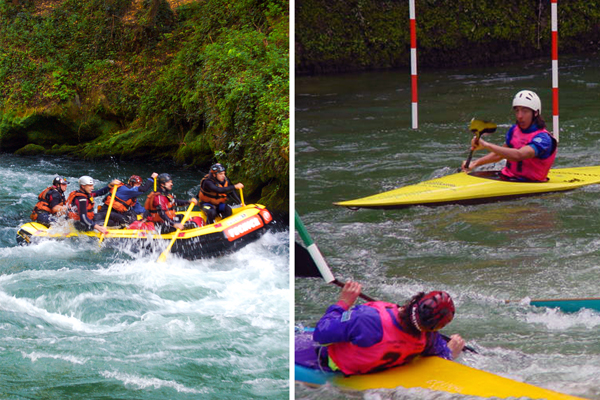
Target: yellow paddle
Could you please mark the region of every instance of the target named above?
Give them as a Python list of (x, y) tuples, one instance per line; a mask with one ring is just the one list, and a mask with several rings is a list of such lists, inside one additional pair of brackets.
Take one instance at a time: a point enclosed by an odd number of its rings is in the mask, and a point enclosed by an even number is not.
[[(477, 120), (473, 118), (470, 123), (469, 130), (476, 136), (477, 142), (482, 134), (488, 133), (492, 133), (496, 131), (497, 127), (495, 123), (487, 121)], [(475, 150), (471, 150), (465, 163), (465, 168), (468, 168), (472, 159), (473, 154)], [(462, 168), (458, 168), (457, 172), (461, 172)]]
[[(170, 250), (174, 244), (181, 230), (177, 229), (174, 234), (172, 239), (168, 247), (162, 252), (157, 261), (158, 262), (165, 262), (168, 254), (169, 254)], [(183, 226), (188, 219), (195, 204), (191, 203), (188, 208), (181, 222)]]
[[(118, 185), (114, 185), (113, 188), (111, 198), (107, 212), (104, 223), (104, 227), (106, 228), (112, 208), (118, 187)], [(100, 238), (99, 245), (100, 246), (105, 236), (103, 233)]]
[(239, 189), (240, 193), (241, 201), (242, 206), (245, 206), (243, 194), (243, 192), (242, 188)]

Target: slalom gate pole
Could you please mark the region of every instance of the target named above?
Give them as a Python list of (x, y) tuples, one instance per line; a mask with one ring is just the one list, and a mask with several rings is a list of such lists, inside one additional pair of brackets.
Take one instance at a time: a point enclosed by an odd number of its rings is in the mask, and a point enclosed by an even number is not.
[(558, 94), (558, 33), (557, 12), (558, 0), (551, 0), (551, 12), (552, 58), (552, 86), (553, 108), (553, 134), (557, 141), (559, 141), (559, 117)]
[(418, 129), (418, 103), (417, 80), (417, 73), (416, 32), (415, 0), (409, 0), (410, 35), (411, 74), (412, 103), (412, 129)]

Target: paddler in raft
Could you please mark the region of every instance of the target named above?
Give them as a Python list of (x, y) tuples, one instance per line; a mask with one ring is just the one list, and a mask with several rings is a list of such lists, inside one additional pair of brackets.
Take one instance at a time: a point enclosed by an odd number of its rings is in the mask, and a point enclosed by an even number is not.
[[(137, 200), (137, 198), (151, 189), (155, 178), (159, 176), (155, 172), (144, 183), (139, 175), (132, 175), (129, 179), (127, 184), (121, 183), (118, 186), (112, 208), (109, 217), (108, 226), (126, 225), (137, 220), (137, 215), (142, 215), (146, 210)], [(113, 194), (109, 193), (103, 200), (104, 205), (98, 208), (98, 211), (95, 216), (95, 221), (103, 224)]]
[(226, 218), (232, 215), (232, 208), (226, 203), (230, 195), (237, 201), (241, 203), (235, 192), (236, 189), (241, 189), (245, 186), (241, 183), (233, 185), (230, 180), (226, 177), (226, 170), (222, 164), (217, 163), (210, 167), (209, 174), (205, 175), (201, 181), (198, 197), (201, 203), (204, 212), (207, 218), (207, 224), (213, 224), (218, 213), (222, 218)]
[(180, 222), (184, 215), (176, 213), (176, 207), (188, 205), (191, 203), (198, 204), (198, 202), (194, 197), (188, 201), (177, 199), (171, 192), (173, 186), (173, 182), (170, 174), (166, 173), (158, 174), (157, 182), (158, 186), (156, 191), (151, 192), (148, 196), (145, 203), (145, 208), (144, 219), (154, 224), (155, 228), (159, 230), (163, 233), (168, 233), (177, 230), (190, 229), (198, 227), (197, 223), (190, 221), (186, 222), (185, 227)]
[(344, 286), (337, 303), (329, 307), (316, 326), (313, 334), (312, 341), (306, 340), (304, 335), (299, 335), (296, 340), (295, 363), (310, 368), (328, 371), (340, 371), (347, 375), (363, 374), (381, 371), (404, 364), (418, 355), (429, 356), (438, 356), (450, 360), (457, 359), (466, 343), (459, 335), (452, 335), (448, 342), (437, 332), (453, 319), (455, 311), (454, 303), (448, 293), (441, 291), (417, 294), (402, 306), (380, 301), (369, 302), (362, 305), (353, 305), (361, 291), (361, 285), (356, 282), (347, 282)]
[(35, 206), (30, 216), (31, 220), (39, 223), (47, 227), (58, 221), (59, 217), (64, 216), (66, 212), (66, 199), (64, 193), (66, 190), (69, 182), (63, 177), (58, 176), (53, 180), (52, 185), (43, 190), (38, 196), (38, 202)]
[(475, 150), (487, 149), (491, 153), (470, 163), (469, 168), (465, 170), (463, 162), (463, 170), (468, 172), (479, 166), (507, 159), (506, 166), (499, 172), (500, 178), (504, 180), (530, 182), (546, 181), (548, 173), (555, 159), (557, 150), (557, 142), (551, 133), (546, 130), (546, 125), (541, 116), (542, 104), (536, 93), (524, 89), (516, 94), (512, 104), (516, 119), (516, 123), (508, 131), (506, 135), (506, 143), (502, 146), (492, 144), (480, 138), (474, 137), (470, 149)]
[(71, 192), (66, 202), (68, 209), (68, 219), (73, 220), (75, 228), (81, 231), (89, 231), (96, 230), (105, 235), (108, 231), (104, 226), (94, 221), (95, 216), (94, 211), (94, 198), (108, 193), (114, 185), (123, 183), (118, 180), (114, 180), (107, 186), (101, 189), (93, 190), (94, 186), (94, 180), (89, 176), (81, 176), (78, 181), (81, 189)]

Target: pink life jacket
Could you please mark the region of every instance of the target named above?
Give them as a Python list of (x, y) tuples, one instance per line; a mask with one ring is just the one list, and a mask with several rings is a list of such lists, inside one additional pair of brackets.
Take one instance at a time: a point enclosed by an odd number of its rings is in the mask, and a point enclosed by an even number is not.
[(512, 148), (519, 149), (527, 145), (538, 134), (544, 132), (549, 134), (555, 143), (553, 154), (545, 159), (535, 157), (517, 162), (511, 161), (507, 161), (506, 165), (501, 172), (505, 176), (512, 178), (524, 179), (530, 181), (546, 181), (548, 173), (555, 159), (557, 151), (557, 147), (554, 137), (549, 132), (544, 129), (539, 129), (530, 133), (523, 133), (517, 124), (515, 126), (508, 146)]
[(426, 346), (426, 333), (420, 333), (419, 339), (399, 329), (398, 312), (398, 306), (391, 303), (378, 301), (366, 303), (365, 305), (376, 309), (381, 319), (383, 331), (383, 336), (381, 342), (369, 347), (360, 347), (349, 342), (334, 343), (328, 346), (328, 353), (330, 358), (341, 371), (347, 375), (362, 374), (386, 369), (404, 364), (416, 355), (422, 353)]

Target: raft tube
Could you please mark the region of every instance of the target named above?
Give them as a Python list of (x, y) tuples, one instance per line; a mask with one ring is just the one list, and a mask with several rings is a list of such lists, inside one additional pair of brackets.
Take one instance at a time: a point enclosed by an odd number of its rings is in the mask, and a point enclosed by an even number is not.
[[(196, 228), (181, 231), (171, 250), (172, 253), (191, 260), (196, 259), (213, 257), (236, 251), (259, 238), (269, 230), (283, 230), (287, 221), (276, 221), (273, 216), (264, 206), (257, 204), (251, 204), (232, 209), (232, 215), (224, 219), (217, 219), (215, 223)], [(110, 247), (121, 245), (130, 242), (142, 249), (151, 249), (156, 242), (157, 249), (166, 247), (176, 232), (161, 234), (155, 231), (132, 229), (117, 229), (109, 227), (103, 243)], [(101, 234), (96, 231), (82, 232), (69, 225), (67, 232), (60, 228), (52, 229), (35, 222), (30, 222), (19, 227), (17, 234), (17, 243), (24, 245), (43, 239), (62, 239), (74, 237), (85, 237), (100, 238)], [(203, 212), (192, 212), (192, 216), (203, 217)]]
[(431, 180), (362, 198), (334, 203), (336, 205), (354, 209), (363, 208), (386, 209), (401, 208), (419, 205), (430, 206), (437, 206), (451, 204), (477, 204), (495, 201), (506, 200), (520, 197), (572, 190), (583, 186), (600, 183), (600, 166), (557, 169), (550, 169), (547, 182), (516, 182), (499, 180), (498, 171), (464, 172), (457, 173)]

